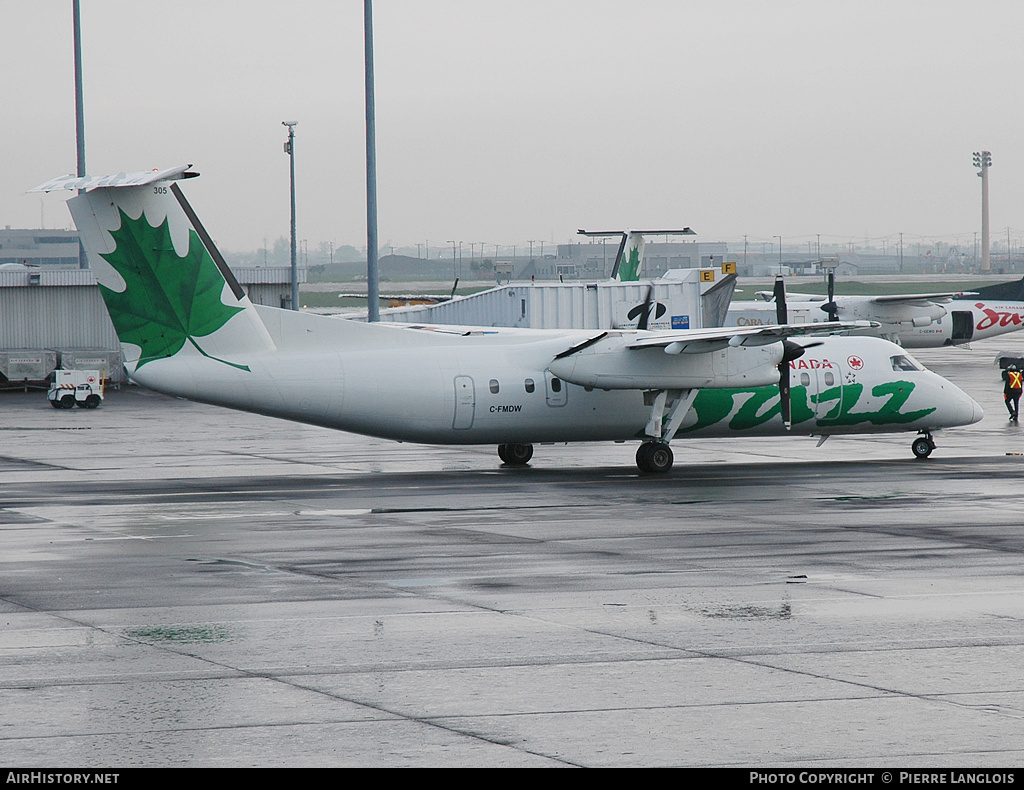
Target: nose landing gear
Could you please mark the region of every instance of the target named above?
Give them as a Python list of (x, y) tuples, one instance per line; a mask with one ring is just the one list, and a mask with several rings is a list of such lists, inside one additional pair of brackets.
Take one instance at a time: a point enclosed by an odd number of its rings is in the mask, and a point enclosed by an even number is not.
[(912, 444), (912, 451), (915, 457), (919, 459), (926, 459), (936, 447), (935, 443), (929, 431), (925, 431), (916, 438)]

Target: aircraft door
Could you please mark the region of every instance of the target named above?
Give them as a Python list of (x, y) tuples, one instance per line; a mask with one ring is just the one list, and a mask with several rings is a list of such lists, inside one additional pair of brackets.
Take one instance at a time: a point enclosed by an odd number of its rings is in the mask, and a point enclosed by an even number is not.
[(951, 339), (953, 343), (962, 343), (970, 341), (973, 337), (974, 325), (974, 314), (970, 311), (952, 311), (952, 332)]
[(549, 372), (545, 370), (546, 394), (546, 400), (548, 405), (554, 407), (564, 406), (567, 401), (567, 386), (565, 382), (554, 376)]
[(794, 384), (798, 383), (807, 388), (808, 398), (807, 404), (817, 421), (829, 417), (833, 418), (842, 413), (843, 384), (843, 377), (839, 365), (834, 365), (828, 368), (812, 367), (798, 371), (792, 378)]
[(460, 375), (454, 378), (455, 398), (454, 417), (452, 426), (454, 430), (466, 430), (472, 427), (475, 414), (475, 388), (473, 380), (470, 376)]

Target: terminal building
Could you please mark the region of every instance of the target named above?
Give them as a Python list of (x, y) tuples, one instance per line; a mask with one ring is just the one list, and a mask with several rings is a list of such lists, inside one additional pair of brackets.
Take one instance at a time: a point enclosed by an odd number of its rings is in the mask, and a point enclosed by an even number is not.
[(77, 231), (41, 229), (13, 229), (7, 227), (0, 230), (0, 265), (9, 264), (20, 264), (38, 266), (67, 266), (79, 268), (79, 239)]

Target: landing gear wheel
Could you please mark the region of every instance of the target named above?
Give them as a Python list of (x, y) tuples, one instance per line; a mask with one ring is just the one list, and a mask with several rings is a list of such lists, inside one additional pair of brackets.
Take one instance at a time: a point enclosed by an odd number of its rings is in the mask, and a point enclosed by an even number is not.
[(75, 404), (75, 398), (73, 394), (68, 394), (60, 397), (60, 404), (61, 408), (68, 409), (74, 408)]
[(666, 473), (672, 468), (674, 457), (671, 449), (667, 443), (654, 441), (641, 444), (637, 451), (636, 462), (640, 471), (647, 473)]
[(916, 458), (921, 459), (927, 458), (935, 448), (934, 442), (930, 436), (920, 436), (912, 443), (912, 451)]
[(526, 466), (532, 457), (534, 450), (532, 444), (504, 444), (498, 446), (498, 452), (499, 456), (504, 463), (511, 466)]

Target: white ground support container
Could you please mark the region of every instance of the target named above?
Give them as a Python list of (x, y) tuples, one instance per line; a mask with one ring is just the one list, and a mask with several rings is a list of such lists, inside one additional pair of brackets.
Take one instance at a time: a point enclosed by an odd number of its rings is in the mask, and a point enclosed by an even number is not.
[(98, 370), (101, 378), (104, 382), (118, 384), (126, 380), (124, 371), (122, 355), (120, 351), (113, 351), (106, 349), (62, 349), (60, 353), (60, 362), (62, 370)]
[(532, 282), (512, 283), (436, 304), (384, 309), (380, 311), (380, 321), (411, 323), (555, 329), (590, 329), (635, 328), (647, 303), (649, 312), (647, 327), (651, 329), (700, 328), (722, 326), (735, 286), (735, 275), (723, 275), (716, 269), (676, 269), (655, 280), (632, 282), (605, 281), (595, 282)]
[(48, 392), (48, 399), (53, 407), (69, 409), (77, 405), (82, 408), (97, 408), (103, 399), (104, 387), (104, 381), (98, 370), (58, 370), (54, 372), (55, 379)]
[(0, 381), (8, 385), (13, 384), (26, 384), (31, 383), (40, 384), (46, 381), (57, 365), (57, 355), (55, 351), (44, 349), (19, 349), (0, 351)]

